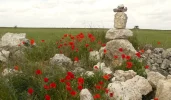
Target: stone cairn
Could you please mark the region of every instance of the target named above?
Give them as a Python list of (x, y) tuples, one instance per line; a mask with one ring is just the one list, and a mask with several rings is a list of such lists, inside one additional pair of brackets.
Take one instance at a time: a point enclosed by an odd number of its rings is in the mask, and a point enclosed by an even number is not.
[[(134, 56), (137, 51), (135, 49), (132, 45), (127, 39), (129, 37), (133, 36), (133, 32), (131, 30), (127, 29), (126, 28), (127, 18), (128, 20), (127, 14), (124, 13), (127, 11), (127, 7), (123, 7), (125, 6), (122, 4), (120, 5), (115, 9), (112, 10), (117, 13), (115, 14), (114, 19), (114, 28), (108, 30), (105, 37), (106, 39), (110, 40), (110, 41), (106, 43), (106, 47), (105, 48), (101, 48), (100, 52), (101, 51), (104, 49), (108, 50), (107, 51), (107, 54), (106, 52), (105, 57), (109, 58), (116, 66), (113, 55), (118, 55), (118, 56), (123, 54), (123, 53), (128, 55), (130, 56)], [(122, 48), (123, 50), (123, 52), (119, 52), (119, 48)], [(121, 63), (120, 60), (119, 62)]]

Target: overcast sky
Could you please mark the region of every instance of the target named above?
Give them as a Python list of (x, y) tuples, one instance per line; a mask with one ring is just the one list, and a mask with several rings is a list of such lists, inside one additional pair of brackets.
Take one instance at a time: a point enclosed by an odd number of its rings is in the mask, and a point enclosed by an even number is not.
[(136, 25), (137, 25), (141, 28), (146, 29), (170, 29), (171, 31), (171, 0), (0, 0), (0, 27), (12, 27), (16, 25), (19, 27), (74, 27), (78, 27), (83, 28), (87, 27), (108, 28), (112, 28), (114, 24), (114, 14), (113, 9), (117, 7), (120, 4), (124, 4), (128, 9), (127, 13), (128, 17), (127, 28), (132, 28)]

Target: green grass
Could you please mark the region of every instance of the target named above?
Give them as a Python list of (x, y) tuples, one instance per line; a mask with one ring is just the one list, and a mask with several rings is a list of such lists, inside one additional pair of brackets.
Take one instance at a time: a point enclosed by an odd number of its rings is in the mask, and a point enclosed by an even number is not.
[[(15, 28), (17, 29), (11, 28), (0, 28), (0, 35), (2, 35), (6, 33), (6, 32), (21, 33), (27, 33), (27, 37), (30, 39), (32, 38), (36, 40), (37, 41), (39, 41), (43, 39), (47, 41), (51, 40), (54, 41), (58, 40), (62, 35), (68, 33), (73, 34), (77, 34), (81, 32), (85, 33), (92, 32), (92, 30), (106, 31), (109, 29), (94, 29), (82, 28), (78, 29), (62, 28)], [(145, 44), (152, 44), (156, 47), (160, 47), (167, 48), (171, 47), (171, 30), (144, 30), (141, 29), (137, 30), (132, 30), (136, 35), (137, 33), (137, 37), (140, 43), (140, 44), (144, 45)], [(157, 42), (161, 42), (161, 45), (158, 45)]]

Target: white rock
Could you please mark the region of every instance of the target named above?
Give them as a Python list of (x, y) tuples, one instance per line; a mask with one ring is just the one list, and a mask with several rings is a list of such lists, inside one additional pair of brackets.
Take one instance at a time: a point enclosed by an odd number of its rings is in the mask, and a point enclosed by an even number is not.
[(142, 95), (146, 95), (153, 90), (152, 89), (152, 88), (148, 81), (149, 80), (147, 80), (143, 77), (137, 75), (136, 77), (135, 75), (135, 77), (124, 82), (117, 82), (119, 81), (112, 83), (111, 82), (108, 86), (109, 91), (113, 92), (115, 96), (111, 98), (109, 96), (110, 100), (142, 100)]
[(101, 47), (99, 51), (100, 57), (101, 58), (105, 57), (104, 56), (104, 50), (107, 48), (105, 47)]
[(113, 29), (108, 30), (105, 37), (107, 39), (123, 39), (133, 36), (133, 32), (131, 30), (125, 29), (117, 29), (111, 28)]
[(158, 72), (151, 71), (147, 73), (147, 79), (153, 87), (156, 87), (159, 80), (165, 80), (167, 78)]
[(102, 71), (104, 75), (105, 74), (112, 74), (113, 73), (109, 67), (103, 67)]
[(90, 60), (95, 61), (99, 61), (100, 59), (100, 55), (98, 51), (91, 51), (89, 57)]
[(0, 51), (0, 61), (5, 62), (6, 62), (9, 57), (10, 52), (5, 50), (1, 50), (3, 51)]
[(5, 68), (2, 72), (2, 76), (5, 76), (16, 73), (22, 73), (22, 71), (18, 71), (13, 69), (7, 68)]
[(86, 70), (80, 67), (79, 67), (75, 68), (76, 69), (72, 72), (77, 73), (84, 73)]
[(132, 70), (126, 71), (120, 70), (116, 70), (114, 74), (115, 80), (116, 81), (122, 81), (123, 82), (129, 79), (131, 79), (137, 75), (137, 73)]
[(26, 40), (26, 33), (19, 33), (21, 34), (13, 33), (6, 33), (6, 34), (2, 36), (0, 44), (0, 47), (8, 46), (11, 47), (17, 46), (21, 43), (23, 43), (21, 42)]
[(128, 19), (127, 15), (123, 12), (118, 12), (115, 14), (114, 23), (114, 28), (119, 29), (125, 29), (126, 27), (127, 19)]
[(167, 79), (171, 79), (171, 75), (169, 75), (168, 74)]
[(104, 75), (105, 74), (112, 74), (113, 73), (110, 68), (105, 66), (105, 63), (98, 62), (96, 65), (94, 65), (93, 69), (96, 71), (102, 71)]
[(159, 80), (158, 85), (157, 83), (157, 87), (156, 96), (154, 96), (158, 98), (158, 100), (170, 100), (171, 98), (171, 80), (170, 79), (168, 80)]
[(93, 77), (94, 75), (93, 71), (87, 71), (86, 70), (85, 75), (89, 77)]
[(92, 95), (89, 91), (88, 89), (82, 89), (80, 93), (80, 100), (94, 100)]
[(60, 66), (71, 66), (72, 62), (71, 59), (65, 56), (63, 55), (65, 54), (54, 54), (56, 55), (52, 58), (50, 58), (50, 64)]
[(119, 8), (123, 8), (124, 6), (125, 5), (122, 4), (118, 5)]

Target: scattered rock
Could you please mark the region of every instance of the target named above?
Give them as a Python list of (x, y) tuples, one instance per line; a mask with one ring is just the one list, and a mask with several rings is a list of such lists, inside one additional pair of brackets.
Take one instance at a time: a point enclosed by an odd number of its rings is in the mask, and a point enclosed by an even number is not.
[(0, 61), (4, 62), (8, 62), (7, 61), (9, 57), (10, 52), (5, 50), (1, 50), (3, 51), (0, 51)]
[(7, 68), (5, 68), (2, 72), (2, 76), (5, 76), (3, 77), (16, 73), (22, 73), (22, 71), (18, 71), (13, 69)]
[(76, 69), (72, 72), (81, 74), (85, 72), (86, 72), (86, 70), (80, 67), (76, 67), (78, 68), (74, 68)]
[(52, 58), (50, 58), (50, 64), (58, 66), (63, 66), (67, 67), (72, 65), (72, 63), (71, 59), (65, 56), (63, 55), (65, 54), (54, 54), (56, 55)]
[(93, 77), (94, 75), (93, 71), (87, 71), (86, 70), (85, 75), (89, 77)]
[(115, 15), (114, 23), (114, 27), (117, 29), (125, 29), (126, 27), (127, 19), (128, 19), (127, 15), (123, 12), (117, 12)]
[(92, 95), (89, 91), (88, 89), (82, 89), (80, 93), (80, 100), (94, 100)]
[(100, 55), (98, 51), (91, 51), (89, 57), (90, 60), (95, 61), (96, 61), (96, 62), (100, 60)]

